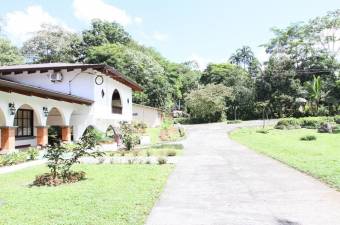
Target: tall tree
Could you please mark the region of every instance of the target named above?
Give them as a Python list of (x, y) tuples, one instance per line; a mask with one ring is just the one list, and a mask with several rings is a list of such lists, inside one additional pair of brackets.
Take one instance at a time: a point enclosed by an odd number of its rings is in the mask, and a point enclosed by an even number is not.
[(186, 104), (187, 110), (190, 114), (192, 122), (212, 122), (221, 121), (225, 119), (225, 112), (227, 105), (226, 106), (227, 99), (232, 98), (231, 92), (232, 92), (230, 88), (228, 88), (221, 84), (210, 84), (200, 87), (199, 89), (191, 91), (186, 98)]
[(108, 22), (96, 19), (94, 19), (91, 23), (91, 28), (82, 32), (83, 40), (87, 47), (88, 46), (99, 46), (105, 44), (126, 44), (130, 42), (132, 40), (130, 36), (124, 29), (121, 25), (115, 22)]
[(43, 24), (41, 30), (37, 31), (32, 38), (23, 43), (22, 51), (28, 62), (37, 63), (67, 62), (74, 62), (75, 60), (74, 56), (72, 51), (71, 44), (78, 40), (77, 35), (66, 30), (60, 26), (48, 24)]
[(0, 37), (0, 66), (9, 65), (19, 64), (23, 63), (23, 57), (20, 53), (17, 47), (13, 46), (10, 42), (10, 41), (4, 38)]
[(235, 64), (242, 67), (244, 70), (248, 70), (249, 74), (255, 77), (259, 72), (259, 62), (256, 58), (253, 52), (249, 46), (243, 46), (242, 48), (238, 49), (237, 49), (235, 53), (233, 53), (229, 59), (230, 63)]
[(88, 52), (91, 47), (100, 46), (108, 44), (118, 44), (127, 45), (133, 41), (129, 34), (124, 29), (121, 25), (115, 22), (110, 22), (104, 21), (97, 19), (92, 20), (90, 29), (89, 29), (83, 31), (80, 39), (72, 43), (72, 47), (73, 53), (77, 61), (82, 62), (86, 59)]

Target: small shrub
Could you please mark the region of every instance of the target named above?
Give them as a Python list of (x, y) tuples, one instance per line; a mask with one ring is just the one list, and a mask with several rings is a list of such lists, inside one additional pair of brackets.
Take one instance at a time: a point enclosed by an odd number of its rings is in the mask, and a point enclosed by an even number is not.
[(185, 129), (183, 127), (179, 127), (178, 130), (180, 138), (181, 137), (185, 137), (186, 133), (185, 134)]
[(99, 157), (98, 160), (98, 164), (103, 164), (105, 161), (105, 157)]
[(190, 124), (190, 122), (191, 122), (189, 118), (185, 117), (177, 117), (179, 118), (175, 118), (173, 119), (175, 124)]
[(170, 129), (173, 125), (173, 120), (171, 118), (167, 117), (165, 117), (161, 125), (161, 128), (165, 130)]
[(120, 156), (123, 156), (121, 157), (125, 156), (125, 151), (121, 151), (120, 154)]
[(312, 141), (317, 139), (316, 136), (312, 135), (308, 135), (301, 137), (300, 140), (305, 141)]
[(146, 133), (147, 125), (147, 124), (141, 121), (137, 121), (139, 122), (133, 122), (133, 124), (132, 124), (137, 133), (143, 134)]
[(37, 159), (37, 158), (39, 155), (39, 150), (36, 148), (34, 148), (30, 147), (27, 151), (28, 156), (29, 160), (33, 160)]
[(71, 156), (64, 158), (64, 155), (69, 151), (63, 145), (56, 143), (48, 148), (46, 153), (44, 156), (48, 161), (47, 165), (51, 172), (36, 177), (36, 180), (32, 183), (39, 186), (44, 185), (52, 186), (58, 185), (64, 183), (68, 183), (75, 182), (80, 180), (85, 179), (85, 172), (81, 171), (77, 172), (70, 169), (74, 164), (78, 163), (81, 157), (99, 157), (103, 156), (103, 152), (93, 151), (88, 150), (94, 150), (97, 143), (96, 135), (93, 129), (88, 129), (84, 134), (71, 153)]
[(340, 133), (340, 126), (338, 125), (336, 126), (335, 126), (332, 128), (332, 132), (336, 134)]
[(166, 164), (167, 163), (167, 159), (163, 157), (159, 157), (157, 160), (158, 164), (161, 165)]
[(137, 132), (133, 126), (132, 124), (126, 123), (122, 123), (121, 125), (122, 137), (122, 141), (124, 144), (127, 150), (132, 150), (139, 142), (139, 137)]
[(135, 150), (135, 151), (132, 152), (133, 156), (137, 157), (139, 154), (139, 152)]
[(0, 155), (0, 166), (4, 166), (5, 165), (4, 156)]
[(275, 126), (276, 129), (296, 129), (301, 128), (300, 123), (300, 121), (298, 119), (294, 118), (282, 118), (284, 119), (280, 119)]
[(167, 150), (166, 152), (166, 156), (167, 156), (171, 157), (176, 156), (177, 152), (176, 151), (171, 149), (172, 150)]
[(275, 129), (279, 129), (282, 130), (286, 129), (286, 126), (282, 125), (275, 125)]
[(320, 127), (318, 128), (318, 132), (321, 133), (332, 133), (333, 129), (330, 123), (321, 123)]
[(12, 152), (14, 153), (7, 154), (3, 156), (3, 165), (7, 166), (10, 165), (15, 165), (19, 163), (21, 163), (27, 161), (28, 155), (26, 152)]
[(146, 156), (149, 157), (151, 156), (151, 151), (149, 150), (146, 151)]
[(102, 137), (99, 141), (99, 143), (104, 144), (110, 144), (114, 143), (114, 141), (113, 137), (112, 137), (104, 136), (106, 137)]
[(334, 118), (334, 120), (336, 124), (340, 124), (340, 115), (336, 115)]
[(333, 118), (327, 117), (305, 117), (298, 119), (300, 120), (300, 124), (302, 128), (313, 129), (318, 129), (322, 123), (329, 122), (333, 122), (334, 120)]
[(66, 151), (70, 152), (74, 150), (77, 146), (75, 143), (63, 143), (64, 144), (62, 144), (64, 148), (65, 146)]
[[(256, 130), (256, 133), (268, 134), (269, 132), (269, 130), (265, 129), (258, 129), (260, 130)], [(279, 129), (281, 128), (276, 128)]]
[(83, 180), (87, 179), (86, 178), (86, 173), (83, 171), (72, 171), (68, 172), (63, 178), (63, 181), (66, 183), (72, 183), (77, 182)]
[(145, 164), (151, 164), (150, 160), (146, 160)]
[(229, 124), (238, 124), (242, 122), (242, 120), (227, 120), (226, 123)]
[(320, 106), (317, 111), (316, 114), (318, 116), (328, 116), (329, 114), (329, 109), (328, 111), (327, 107), (323, 106)]

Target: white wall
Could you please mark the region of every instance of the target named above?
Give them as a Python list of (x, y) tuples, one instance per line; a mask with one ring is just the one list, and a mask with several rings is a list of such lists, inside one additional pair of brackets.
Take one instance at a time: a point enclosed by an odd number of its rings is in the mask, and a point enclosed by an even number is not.
[(62, 82), (51, 82), (49, 76), (52, 72), (52, 71), (44, 73), (21, 74), (13, 75), (6, 75), (0, 76), (6, 79), (25, 84), (46, 89), (74, 95), (93, 100), (94, 99), (93, 88), (95, 75), (89, 73), (93, 73), (92, 69), (81, 72), (80, 68), (67, 72), (66, 70), (62, 70), (63, 78)]
[[(100, 119), (112, 120), (121, 121), (132, 121), (132, 89), (129, 87), (109, 77), (105, 76), (104, 81), (102, 85), (95, 85), (94, 91), (95, 101), (93, 105), (93, 111), (95, 118)], [(122, 114), (113, 114), (111, 106), (112, 106), (112, 95), (115, 89), (117, 89), (120, 95), (123, 110)], [(102, 97), (102, 89), (104, 92), (104, 97)]]
[(150, 127), (157, 127), (161, 125), (162, 121), (162, 115), (161, 111), (155, 108), (144, 106), (136, 104), (133, 104), (133, 121), (140, 121), (145, 123)]
[[(14, 116), (9, 114), (8, 105), (9, 102), (14, 102), (17, 109), (26, 103), (35, 113), (34, 126), (58, 125), (73, 126), (74, 136), (75, 140), (79, 139), (87, 127), (91, 125), (104, 132), (110, 126), (118, 126), (120, 121), (132, 121), (132, 89), (129, 87), (103, 74), (104, 82), (100, 85), (95, 84), (95, 77), (94, 73), (99, 74), (101, 73), (90, 70), (82, 72), (80, 70), (64, 71), (63, 72), (63, 81), (54, 83), (50, 82), (48, 73), (24, 74), (1, 76), (13, 81), (55, 91), (61, 92), (93, 100), (95, 102), (90, 106), (76, 104), (55, 100), (23, 95), (14, 93), (0, 92), (0, 110), (4, 113), (0, 113), (0, 126), (13, 126)], [(112, 114), (112, 94), (116, 88), (119, 92), (123, 109), (122, 114)], [(43, 107), (47, 107), (50, 111), (55, 106), (61, 114), (61, 116), (57, 116), (52, 113), (48, 121), (42, 110)], [(24, 143), (29, 142), (25, 140), (17, 142)], [(102, 98), (102, 89), (105, 95)], [(33, 134), (36, 135), (36, 127)], [(30, 142), (34, 144), (35, 139)]]

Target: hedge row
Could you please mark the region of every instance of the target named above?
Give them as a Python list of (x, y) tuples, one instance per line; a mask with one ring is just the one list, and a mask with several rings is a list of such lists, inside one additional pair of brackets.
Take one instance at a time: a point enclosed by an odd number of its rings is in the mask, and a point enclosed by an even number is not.
[(334, 117), (313, 117), (293, 118), (284, 118), (279, 120), (275, 126), (276, 129), (296, 129), (301, 128), (314, 129), (318, 129), (322, 123), (334, 123), (340, 124), (340, 116), (336, 116)]
[(21, 151), (10, 153), (11, 154), (0, 155), (0, 167), (3, 166), (7, 166), (14, 165), (31, 160), (36, 160), (39, 154), (39, 150), (38, 150), (35, 148), (29, 148), (29, 149), (25, 151)]

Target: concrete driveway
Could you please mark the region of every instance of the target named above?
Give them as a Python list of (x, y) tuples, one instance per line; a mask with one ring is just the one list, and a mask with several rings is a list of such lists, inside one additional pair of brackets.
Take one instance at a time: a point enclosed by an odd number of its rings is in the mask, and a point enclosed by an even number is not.
[(164, 190), (159, 201), (153, 209), (147, 221), (147, 225), (340, 225), (340, 193), (330, 188), (318, 181), (285, 165), (267, 157), (256, 153), (239, 144), (228, 139), (227, 132), (238, 126), (252, 126), (261, 123), (254, 121), (244, 123), (240, 125), (212, 124), (187, 126), (188, 138), (184, 141), (185, 151), (183, 156), (179, 161)]

